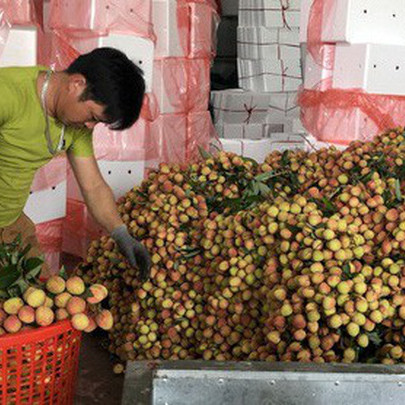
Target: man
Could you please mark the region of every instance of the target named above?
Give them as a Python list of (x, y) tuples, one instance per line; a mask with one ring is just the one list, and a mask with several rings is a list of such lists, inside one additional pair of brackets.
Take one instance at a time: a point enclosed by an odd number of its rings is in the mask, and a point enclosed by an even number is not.
[[(0, 69), (0, 237), (3, 242), (11, 242), (19, 232), (25, 243), (30, 243), (34, 253), (39, 254), (39, 246), (35, 236), (35, 225), (23, 213), (35, 172), (62, 151), (66, 152), (86, 203), (93, 216), (111, 235), (132, 266), (139, 268), (141, 278), (146, 279), (149, 275), (151, 261), (146, 248), (138, 241), (132, 238), (118, 213), (112, 191), (102, 177), (93, 154), (92, 141), (92, 128), (101, 121), (114, 130), (123, 130), (132, 126), (139, 116), (145, 91), (145, 85), (141, 70), (120, 51), (110, 48), (99, 48), (76, 59), (66, 71), (54, 72), (44, 67), (13, 67)], [(46, 200), (42, 208), (46, 210)]]

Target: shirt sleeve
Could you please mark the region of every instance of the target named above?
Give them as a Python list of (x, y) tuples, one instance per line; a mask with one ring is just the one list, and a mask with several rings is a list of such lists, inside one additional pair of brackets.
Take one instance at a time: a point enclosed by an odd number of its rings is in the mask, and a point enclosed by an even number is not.
[(81, 129), (79, 130), (74, 130), (72, 138), (72, 143), (68, 149), (74, 156), (81, 157), (89, 157), (94, 155), (93, 145), (92, 138), (92, 131), (88, 129)]

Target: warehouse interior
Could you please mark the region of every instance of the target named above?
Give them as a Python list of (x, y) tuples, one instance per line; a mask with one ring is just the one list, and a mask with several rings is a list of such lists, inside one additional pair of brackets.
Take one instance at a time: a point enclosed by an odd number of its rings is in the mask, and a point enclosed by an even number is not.
[(0, 4), (0, 169), (0, 404), (128, 405), (329, 404), (378, 405), (387, 399), (397, 405), (405, 402), (405, 6), (400, 0), (2, 0)]

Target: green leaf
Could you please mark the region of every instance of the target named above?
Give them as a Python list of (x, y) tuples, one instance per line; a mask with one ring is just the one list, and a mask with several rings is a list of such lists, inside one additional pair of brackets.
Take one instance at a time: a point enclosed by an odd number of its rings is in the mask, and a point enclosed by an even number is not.
[(261, 182), (264, 182), (273, 177), (275, 177), (274, 176), (276, 172), (274, 171), (270, 171), (268, 172), (262, 173), (258, 175), (257, 174), (254, 178), (254, 180)]
[(33, 281), (37, 281), (37, 277), (41, 271), (41, 266), (37, 266), (37, 267), (29, 271), (25, 276), (26, 279), (29, 280)]
[(245, 157), (241, 156), (242, 160), (246, 162), (251, 162), (254, 166), (255, 167), (259, 166), (258, 162), (252, 158)]
[(259, 184), (258, 182), (258, 186), (259, 188), (260, 194), (265, 195), (269, 194), (271, 191), (271, 189), (265, 184), (260, 182)]
[(369, 340), (376, 346), (380, 346), (382, 342), (382, 340), (380, 336), (375, 332), (370, 332), (372, 333), (368, 333)]
[(22, 293), (19, 286), (18, 285), (14, 285), (8, 288), (7, 289), (8, 294), (11, 298), (13, 297), (17, 297), (21, 296)]
[(200, 154), (203, 159), (209, 159), (213, 157), (210, 153), (205, 150), (200, 146), (198, 146), (198, 149)]
[(5, 299), (9, 298), (9, 294), (4, 290), (0, 290), (0, 298), (4, 298)]
[(23, 250), (21, 253), (21, 256), (25, 257), (27, 254), (31, 249), (31, 245), (29, 243)]
[(14, 283), (20, 278), (21, 274), (15, 265), (10, 265), (1, 269), (0, 274), (0, 289), (5, 289), (12, 285)]
[(30, 272), (30, 271), (35, 269), (39, 266), (41, 266), (44, 262), (45, 261), (38, 257), (35, 257), (26, 259), (24, 264), (24, 268), (26, 272)]
[(396, 197), (398, 201), (402, 201), (402, 196), (400, 186), (400, 181), (401, 180), (397, 179), (395, 181), (395, 191)]
[(289, 155), (289, 151), (287, 150), (285, 150), (282, 155), (281, 161), (281, 165), (284, 166), (288, 166), (290, 162)]
[(253, 195), (259, 195), (260, 193), (259, 183), (258, 182), (254, 182), (253, 181), (252, 186)]
[(63, 278), (65, 280), (67, 280), (68, 276), (66, 270), (64, 266), (63, 265), (59, 271), (59, 276)]
[(343, 269), (342, 269), (345, 276), (349, 279), (353, 278), (352, 277), (352, 274), (350, 270), (350, 266), (347, 262), (343, 267)]
[(117, 258), (111, 258), (109, 259), (112, 264), (117, 265), (121, 263), (121, 260)]

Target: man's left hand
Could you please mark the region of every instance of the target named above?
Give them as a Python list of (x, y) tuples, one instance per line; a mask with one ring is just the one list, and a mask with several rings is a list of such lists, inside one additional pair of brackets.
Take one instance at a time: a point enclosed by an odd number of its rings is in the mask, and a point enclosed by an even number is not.
[(141, 281), (145, 281), (150, 277), (150, 273), (152, 262), (148, 251), (142, 243), (135, 239), (130, 235), (126, 226), (122, 225), (112, 230), (111, 236), (117, 244), (121, 253), (127, 258), (131, 266), (139, 269)]

